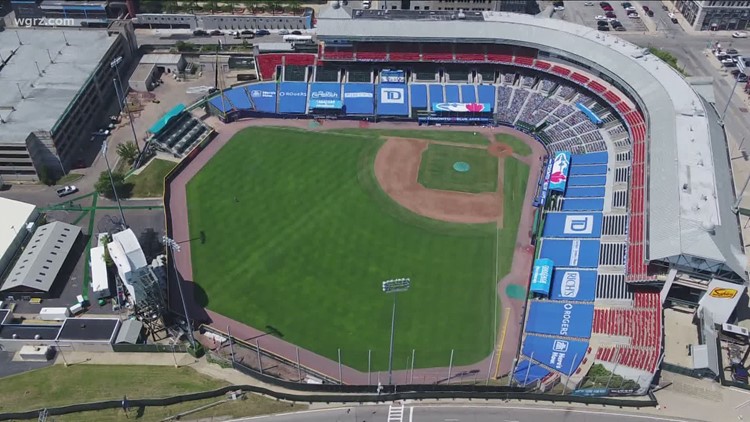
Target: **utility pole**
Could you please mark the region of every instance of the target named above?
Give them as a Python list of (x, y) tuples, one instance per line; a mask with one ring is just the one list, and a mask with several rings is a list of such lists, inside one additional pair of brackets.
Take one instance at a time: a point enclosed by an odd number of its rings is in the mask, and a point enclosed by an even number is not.
[(192, 348), (195, 352), (196, 348), (196, 341), (193, 334), (192, 326), (188, 312), (182, 287), (181, 282), (175, 261), (175, 254), (180, 251), (180, 247), (177, 242), (167, 236), (162, 236), (163, 243), (172, 250), (172, 259), (171, 259), (181, 301), (185, 318), (188, 337)]
[(107, 140), (105, 139), (102, 144), (101, 153), (104, 157), (108, 172), (109, 177), (113, 191), (114, 198), (116, 201), (121, 218), (121, 225), (123, 228), (127, 228), (126, 220), (124, 215), (118, 193), (115, 185), (113, 180), (111, 168), (107, 156)]
[[(115, 70), (117, 82), (119, 86), (119, 91), (115, 86), (116, 93), (118, 97), (118, 102), (120, 105), (121, 112), (126, 110), (128, 117), (129, 121), (132, 132), (135, 145), (140, 156), (141, 150), (139, 146), (136, 132), (134, 127), (132, 114), (129, 108), (126, 103), (126, 94), (123, 87), (120, 75), (119, 69), (119, 65), (123, 60), (122, 56), (119, 56), (110, 62), (110, 67)], [(120, 98), (120, 93), (122, 93), (122, 98)]]
[(389, 380), (388, 378), (389, 385), (393, 385), (392, 378), (393, 355), (394, 351), (394, 346), (395, 328), (397, 296), (398, 293), (407, 291), (410, 287), (410, 279), (406, 278), (401, 278), (399, 279), (395, 279), (384, 281), (382, 283), (382, 290), (387, 294), (393, 294), (393, 302), (390, 341), (388, 374)]

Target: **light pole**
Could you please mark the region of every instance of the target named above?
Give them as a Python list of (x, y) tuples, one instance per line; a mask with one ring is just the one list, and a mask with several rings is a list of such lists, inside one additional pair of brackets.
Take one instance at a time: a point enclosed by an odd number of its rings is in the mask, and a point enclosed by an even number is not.
[(105, 160), (112, 189), (113, 189), (113, 194), (117, 204), (119, 212), (121, 216), (121, 225), (126, 228), (127, 228), (126, 222), (119, 197), (117, 193), (116, 187), (113, 180), (111, 169), (107, 156), (107, 140), (105, 139), (102, 144), (101, 152)]
[[(110, 67), (115, 70), (116, 78), (117, 82), (115, 86), (116, 94), (118, 98), (118, 102), (120, 106), (121, 114), (123, 110), (127, 112), (130, 125), (132, 132), (135, 145), (139, 154), (141, 153), (136, 132), (134, 127), (132, 114), (129, 108), (126, 103), (126, 97), (124, 89), (121, 80), (119, 72), (119, 65), (123, 60), (122, 56), (119, 56), (110, 62)], [(121, 99), (120, 93), (122, 93), (122, 97)]]
[(180, 297), (186, 322), (189, 340), (192, 348), (195, 352), (196, 348), (195, 341), (191, 324), (181, 284), (181, 282), (175, 261), (175, 254), (180, 251), (180, 246), (176, 241), (166, 236), (162, 236), (163, 243), (172, 250), (172, 259), (171, 259), (177, 283), (178, 290)]
[(397, 293), (404, 292), (410, 288), (410, 279), (406, 278), (387, 280), (382, 282), (382, 290), (387, 294), (393, 294), (393, 301), (392, 316), (390, 340), (388, 373), (389, 381), (389, 385), (392, 385), (392, 370), (394, 346), (395, 324), (396, 313)]
[(735, 82), (733, 86), (724, 109), (720, 117), (721, 122), (723, 123), (725, 119), (725, 116), (727, 112), (737, 86), (740, 80), (740, 76), (745, 74), (746, 67), (742, 56), (737, 56), (737, 68), (739, 72), (735, 77)]

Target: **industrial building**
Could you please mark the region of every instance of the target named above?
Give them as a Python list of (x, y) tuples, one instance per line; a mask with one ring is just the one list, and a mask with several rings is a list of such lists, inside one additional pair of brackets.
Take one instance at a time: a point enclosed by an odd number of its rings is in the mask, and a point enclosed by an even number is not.
[(81, 153), (90, 146), (89, 139), (97, 124), (106, 119), (108, 107), (116, 97), (114, 84), (115, 70), (110, 64), (119, 56), (123, 60), (116, 68), (124, 80), (137, 47), (132, 23), (117, 20), (106, 30), (21, 29), (0, 32), (0, 54), (2, 61), (0, 68), (0, 174), (6, 182), (35, 182), (40, 180), (40, 171), (50, 176), (64, 174), (74, 167), (82, 165)]
[(743, 30), (747, 29), (750, 22), (750, 1), (746, 0), (742, 1), (700, 0), (673, 0), (675, 6), (695, 30)]
[(314, 14), (312, 9), (306, 9), (301, 15), (243, 15), (221, 14), (155, 13), (142, 13), (133, 18), (133, 23), (140, 27), (155, 28), (195, 29), (214, 30), (254, 30), (263, 29), (272, 30), (279, 29), (298, 30), (309, 29), (313, 27)]
[(130, 302), (138, 306), (147, 306), (154, 300), (161, 301), (162, 285), (162, 271), (156, 269), (161, 265), (155, 264), (149, 264), (135, 234), (131, 229), (112, 234), (112, 241), (106, 244), (115, 267), (119, 278), (127, 292)]
[(109, 19), (123, 18), (128, 13), (126, 1), (88, 0), (79, 1), (61, 0), (10, 0), (10, 7), (16, 19), (29, 22), (36, 26), (63, 26), (86, 27), (95, 27), (106, 28)]
[(426, 0), (408, 0), (404, 1), (382, 0), (378, 3), (381, 9), (398, 10), (457, 11), (461, 10), (470, 11), (504, 11), (509, 12), (534, 14), (539, 12), (539, 8), (535, 0)]
[(34, 205), (5, 198), (0, 198), (0, 209), (2, 212), (2, 222), (0, 225), (0, 280), (3, 280), (14, 258), (24, 243), (25, 239), (32, 233), (39, 214), (37, 209)]
[(13, 298), (30, 297), (40, 298), (49, 297), (53, 285), (62, 273), (61, 271), (66, 264), (77, 241), (81, 232), (81, 228), (62, 222), (53, 222), (40, 227), (36, 230), (0, 288), (0, 293), (5, 297), (13, 296)]

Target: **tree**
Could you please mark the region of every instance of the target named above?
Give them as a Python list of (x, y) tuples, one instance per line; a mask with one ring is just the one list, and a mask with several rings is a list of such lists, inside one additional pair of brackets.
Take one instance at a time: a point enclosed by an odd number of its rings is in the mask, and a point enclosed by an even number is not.
[(43, 166), (39, 168), (38, 173), (38, 177), (40, 181), (46, 185), (50, 186), (55, 185), (56, 181), (52, 175), (50, 170), (47, 166)]
[(109, 250), (107, 246), (110, 241), (109, 236), (105, 236), (102, 241), (102, 245), (104, 249), (103, 258), (107, 266), (114, 266), (114, 262), (109, 252)]
[(127, 142), (118, 145), (116, 151), (119, 157), (124, 160), (128, 165), (132, 165), (138, 155), (138, 150), (136, 145), (132, 142)]
[(109, 173), (105, 171), (101, 173), (99, 178), (95, 185), (95, 190), (103, 196), (110, 199), (114, 199), (113, 183), (120, 200), (121, 199), (129, 197), (132, 190), (132, 184), (125, 182), (124, 174), (118, 173), (112, 173), (112, 180), (110, 181)]

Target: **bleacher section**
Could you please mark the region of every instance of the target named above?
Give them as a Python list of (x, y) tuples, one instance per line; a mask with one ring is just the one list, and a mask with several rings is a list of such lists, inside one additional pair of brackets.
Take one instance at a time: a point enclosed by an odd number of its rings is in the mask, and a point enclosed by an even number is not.
[(181, 158), (185, 156), (197, 145), (204, 141), (213, 131), (210, 127), (206, 125), (187, 111), (184, 111), (171, 119), (158, 133), (154, 134), (149, 141), (159, 149), (169, 153), (176, 157)]

